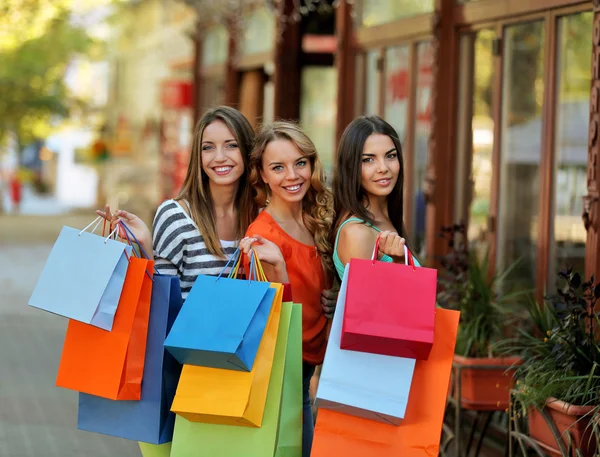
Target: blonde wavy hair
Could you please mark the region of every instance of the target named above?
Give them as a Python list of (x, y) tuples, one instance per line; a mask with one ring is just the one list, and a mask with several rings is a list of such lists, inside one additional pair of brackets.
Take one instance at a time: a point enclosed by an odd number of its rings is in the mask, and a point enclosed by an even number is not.
[(255, 138), (254, 147), (250, 155), (249, 166), (249, 181), (256, 193), (255, 201), (259, 207), (266, 207), (269, 196), (269, 186), (261, 179), (262, 158), (267, 145), (271, 142), (277, 140), (287, 140), (293, 143), (304, 157), (309, 160), (312, 172), (309, 189), (303, 199), (302, 206), (304, 223), (313, 237), (317, 248), (321, 256), (323, 267), (329, 278), (333, 273), (332, 250), (330, 239), (330, 233), (334, 218), (333, 203), (333, 194), (326, 184), (325, 172), (314, 144), (298, 125), (292, 122), (282, 121), (277, 121), (263, 126)]

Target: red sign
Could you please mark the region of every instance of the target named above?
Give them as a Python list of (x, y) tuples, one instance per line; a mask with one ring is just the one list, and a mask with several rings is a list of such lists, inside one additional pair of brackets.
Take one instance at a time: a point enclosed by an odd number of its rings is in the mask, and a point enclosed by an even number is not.
[(193, 98), (192, 82), (168, 80), (162, 82), (161, 99), (161, 103), (164, 108), (192, 108)]

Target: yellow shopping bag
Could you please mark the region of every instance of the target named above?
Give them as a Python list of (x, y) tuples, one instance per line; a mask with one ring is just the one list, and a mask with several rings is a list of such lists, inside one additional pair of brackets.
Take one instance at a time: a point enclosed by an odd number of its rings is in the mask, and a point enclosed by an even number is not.
[(268, 293), (273, 294), (273, 303), (262, 340), (257, 353), (253, 368), (250, 372), (246, 372), (188, 365), (184, 365), (171, 410), (177, 414), (192, 422), (197, 422), (254, 427), (261, 427), (279, 328), (283, 291), (282, 284), (272, 283)]

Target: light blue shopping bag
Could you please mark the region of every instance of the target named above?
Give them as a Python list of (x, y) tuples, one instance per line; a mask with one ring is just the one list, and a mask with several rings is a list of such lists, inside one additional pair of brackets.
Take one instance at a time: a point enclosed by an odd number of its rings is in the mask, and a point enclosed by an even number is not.
[[(273, 289), (269, 293), (270, 283), (264, 282), (203, 275), (199, 274), (175, 322), (164, 343), (166, 349), (182, 364), (243, 371), (251, 371), (270, 313), (274, 297)], [(239, 249), (229, 261), (235, 263), (239, 261)]]
[(332, 410), (381, 422), (399, 425), (405, 414), (416, 360), (340, 349), (340, 344), (347, 289), (349, 264), (345, 270), (344, 277), (339, 294), (317, 392), (316, 401), (318, 407)]
[(112, 327), (128, 267), (128, 256), (133, 249), (127, 244), (87, 232), (69, 227), (64, 226), (52, 249), (29, 301), (29, 305), (40, 309), (110, 331)]

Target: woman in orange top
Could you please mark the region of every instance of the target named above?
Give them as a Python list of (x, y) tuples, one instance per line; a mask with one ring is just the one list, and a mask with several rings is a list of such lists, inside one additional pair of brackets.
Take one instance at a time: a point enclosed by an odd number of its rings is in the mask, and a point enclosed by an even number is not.
[(291, 284), (293, 301), (302, 304), (303, 326), (303, 457), (309, 456), (314, 432), (309, 386), (316, 366), (322, 364), (326, 347), (328, 321), (334, 309), (337, 292), (329, 290), (333, 276), (332, 252), (329, 235), (333, 219), (333, 196), (326, 186), (324, 172), (313, 143), (297, 125), (285, 122), (276, 122), (264, 127), (255, 140), (255, 146), (250, 157), (250, 181), (257, 193), (257, 203), (265, 208), (248, 228), (247, 235), (240, 243), (240, 248), (248, 255), (253, 245), (268, 277), (271, 281)]

